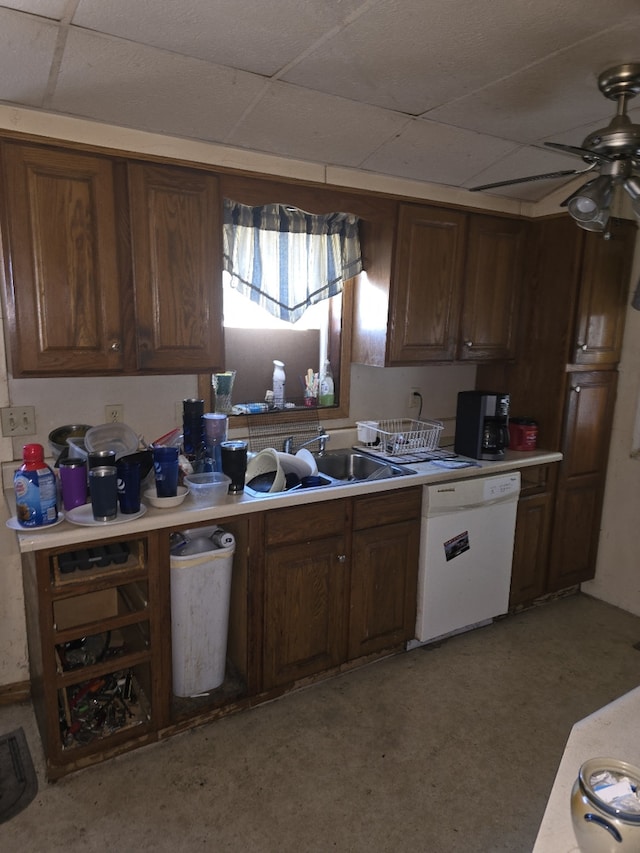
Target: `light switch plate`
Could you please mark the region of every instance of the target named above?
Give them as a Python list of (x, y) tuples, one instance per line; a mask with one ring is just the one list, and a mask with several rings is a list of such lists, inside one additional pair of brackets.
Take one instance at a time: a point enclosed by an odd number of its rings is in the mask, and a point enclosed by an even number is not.
[(21, 406), (19, 407), (7, 407), (0, 409), (0, 412), (3, 436), (8, 437), (35, 434), (35, 411), (33, 406)]

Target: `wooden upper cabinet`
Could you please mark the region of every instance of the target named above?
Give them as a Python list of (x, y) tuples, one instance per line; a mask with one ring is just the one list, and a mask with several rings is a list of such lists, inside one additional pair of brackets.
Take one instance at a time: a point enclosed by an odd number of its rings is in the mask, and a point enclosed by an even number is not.
[(609, 230), (610, 237), (606, 239), (601, 234), (585, 233), (582, 270), (577, 311), (575, 347), (573, 355), (573, 363), (583, 365), (616, 365), (620, 358), (634, 245), (637, 232), (635, 222), (616, 220), (611, 223)]
[(388, 345), (388, 364), (418, 364), (430, 361), (451, 361), (455, 356), (460, 315), (467, 216), (456, 211), (418, 205), (400, 204), (398, 223)]
[(217, 177), (206, 172), (176, 167), (133, 163), (128, 166), (130, 197), (132, 246), (136, 312), (137, 366), (140, 370), (164, 372), (209, 372), (224, 365), (222, 291), (220, 259), (222, 222)]
[(12, 347), (12, 371), (14, 376), (93, 374), (117, 372), (123, 368), (124, 354), (116, 229), (113, 168), (109, 159), (95, 155), (9, 142), (3, 144), (4, 222), (6, 244), (3, 248), (7, 318)]
[(458, 359), (466, 361), (509, 359), (513, 354), (513, 341), (517, 298), (520, 292), (523, 270), (524, 222), (495, 216), (471, 215), (469, 219), (469, 229), (466, 256), (463, 303), (458, 354)]
[(388, 364), (416, 364), (433, 361), (485, 361), (512, 358), (516, 307), (522, 284), (525, 225), (523, 221), (504, 217), (465, 213), (444, 209), (413, 205), (400, 205), (396, 246), (388, 348)]

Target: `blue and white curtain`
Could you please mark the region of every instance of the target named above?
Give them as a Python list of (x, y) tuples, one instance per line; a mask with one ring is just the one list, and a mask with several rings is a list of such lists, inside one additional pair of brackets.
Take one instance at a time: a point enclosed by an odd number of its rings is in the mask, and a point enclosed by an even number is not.
[(247, 206), (225, 199), (223, 236), (224, 268), (231, 276), (231, 285), (273, 315), (290, 323), (295, 323), (309, 306), (341, 292), (344, 281), (358, 274), (362, 269), (357, 217), (347, 213), (334, 213), (326, 215), (312, 215), (298, 209), (275, 204), (258, 207)]

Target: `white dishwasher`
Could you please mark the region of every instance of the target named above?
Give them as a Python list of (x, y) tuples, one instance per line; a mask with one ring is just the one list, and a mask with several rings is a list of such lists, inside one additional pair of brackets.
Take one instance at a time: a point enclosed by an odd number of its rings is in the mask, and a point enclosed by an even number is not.
[(416, 640), (408, 644), (409, 649), (431, 640), (485, 624), (508, 610), (517, 505), (520, 488), (520, 472), (424, 486), (422, 514), (416, 631)]

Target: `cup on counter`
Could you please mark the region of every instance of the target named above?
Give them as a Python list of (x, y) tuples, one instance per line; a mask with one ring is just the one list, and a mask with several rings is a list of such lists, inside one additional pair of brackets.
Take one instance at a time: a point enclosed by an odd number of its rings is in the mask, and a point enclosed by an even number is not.
[(123, 514), (131, 514), (139, 512), (140, 508), (141, 466), (139, 462), (133, 461), (119, 461), (116, 466), (117, 474), (117, 486), (118, 498), (120, 509)]
[(92, 451), (88, 453), (88, 464), (89, 470), (96, 467), (105, 466), (115, 466), (116, 462), (116, 454), (115, 450), (101, 450), (99, 451)]
[(244, 492), (245, 479), (247, 464), (247, 456), (248, 446), (246, 441), (235, 440), (222, 442), (220, 445), (222, 472), (232, 479), (228, 489), (228, 494), (238, 494)]
[(371, 445), (377, 443), (379, 436), (379, 422), (371, 420), (367, 421), (357, 422), (357, 434), (358, 440), (365, 444)]
[(228, 419), (227, 415), (220, 413), (204, 413), (203, 418), (206, 444), (208, 457), (212, 460), (215, 471), (222, 473), (220, 444), (227, 440), (228, 423)]
[(154, 469), (157, 495), (159, 497), (175, 497), (177, 492), (179, 469), (179, 448), (174, 446), (170, 446), (154, 445), (153, 448)]
[(89, 487), (94, 520), (104, 522), (117, 518), (118, 501), (117, 484), (117, 471), (115, 466), (100, 466), (89, 469)]
[(78, 506), (84, 505), (87, 501), (87, 466), (84, 460), (77, 458), (67, 457), (59, 462), (59, 472), (63, 506), (65, 511), (69, 511)]

